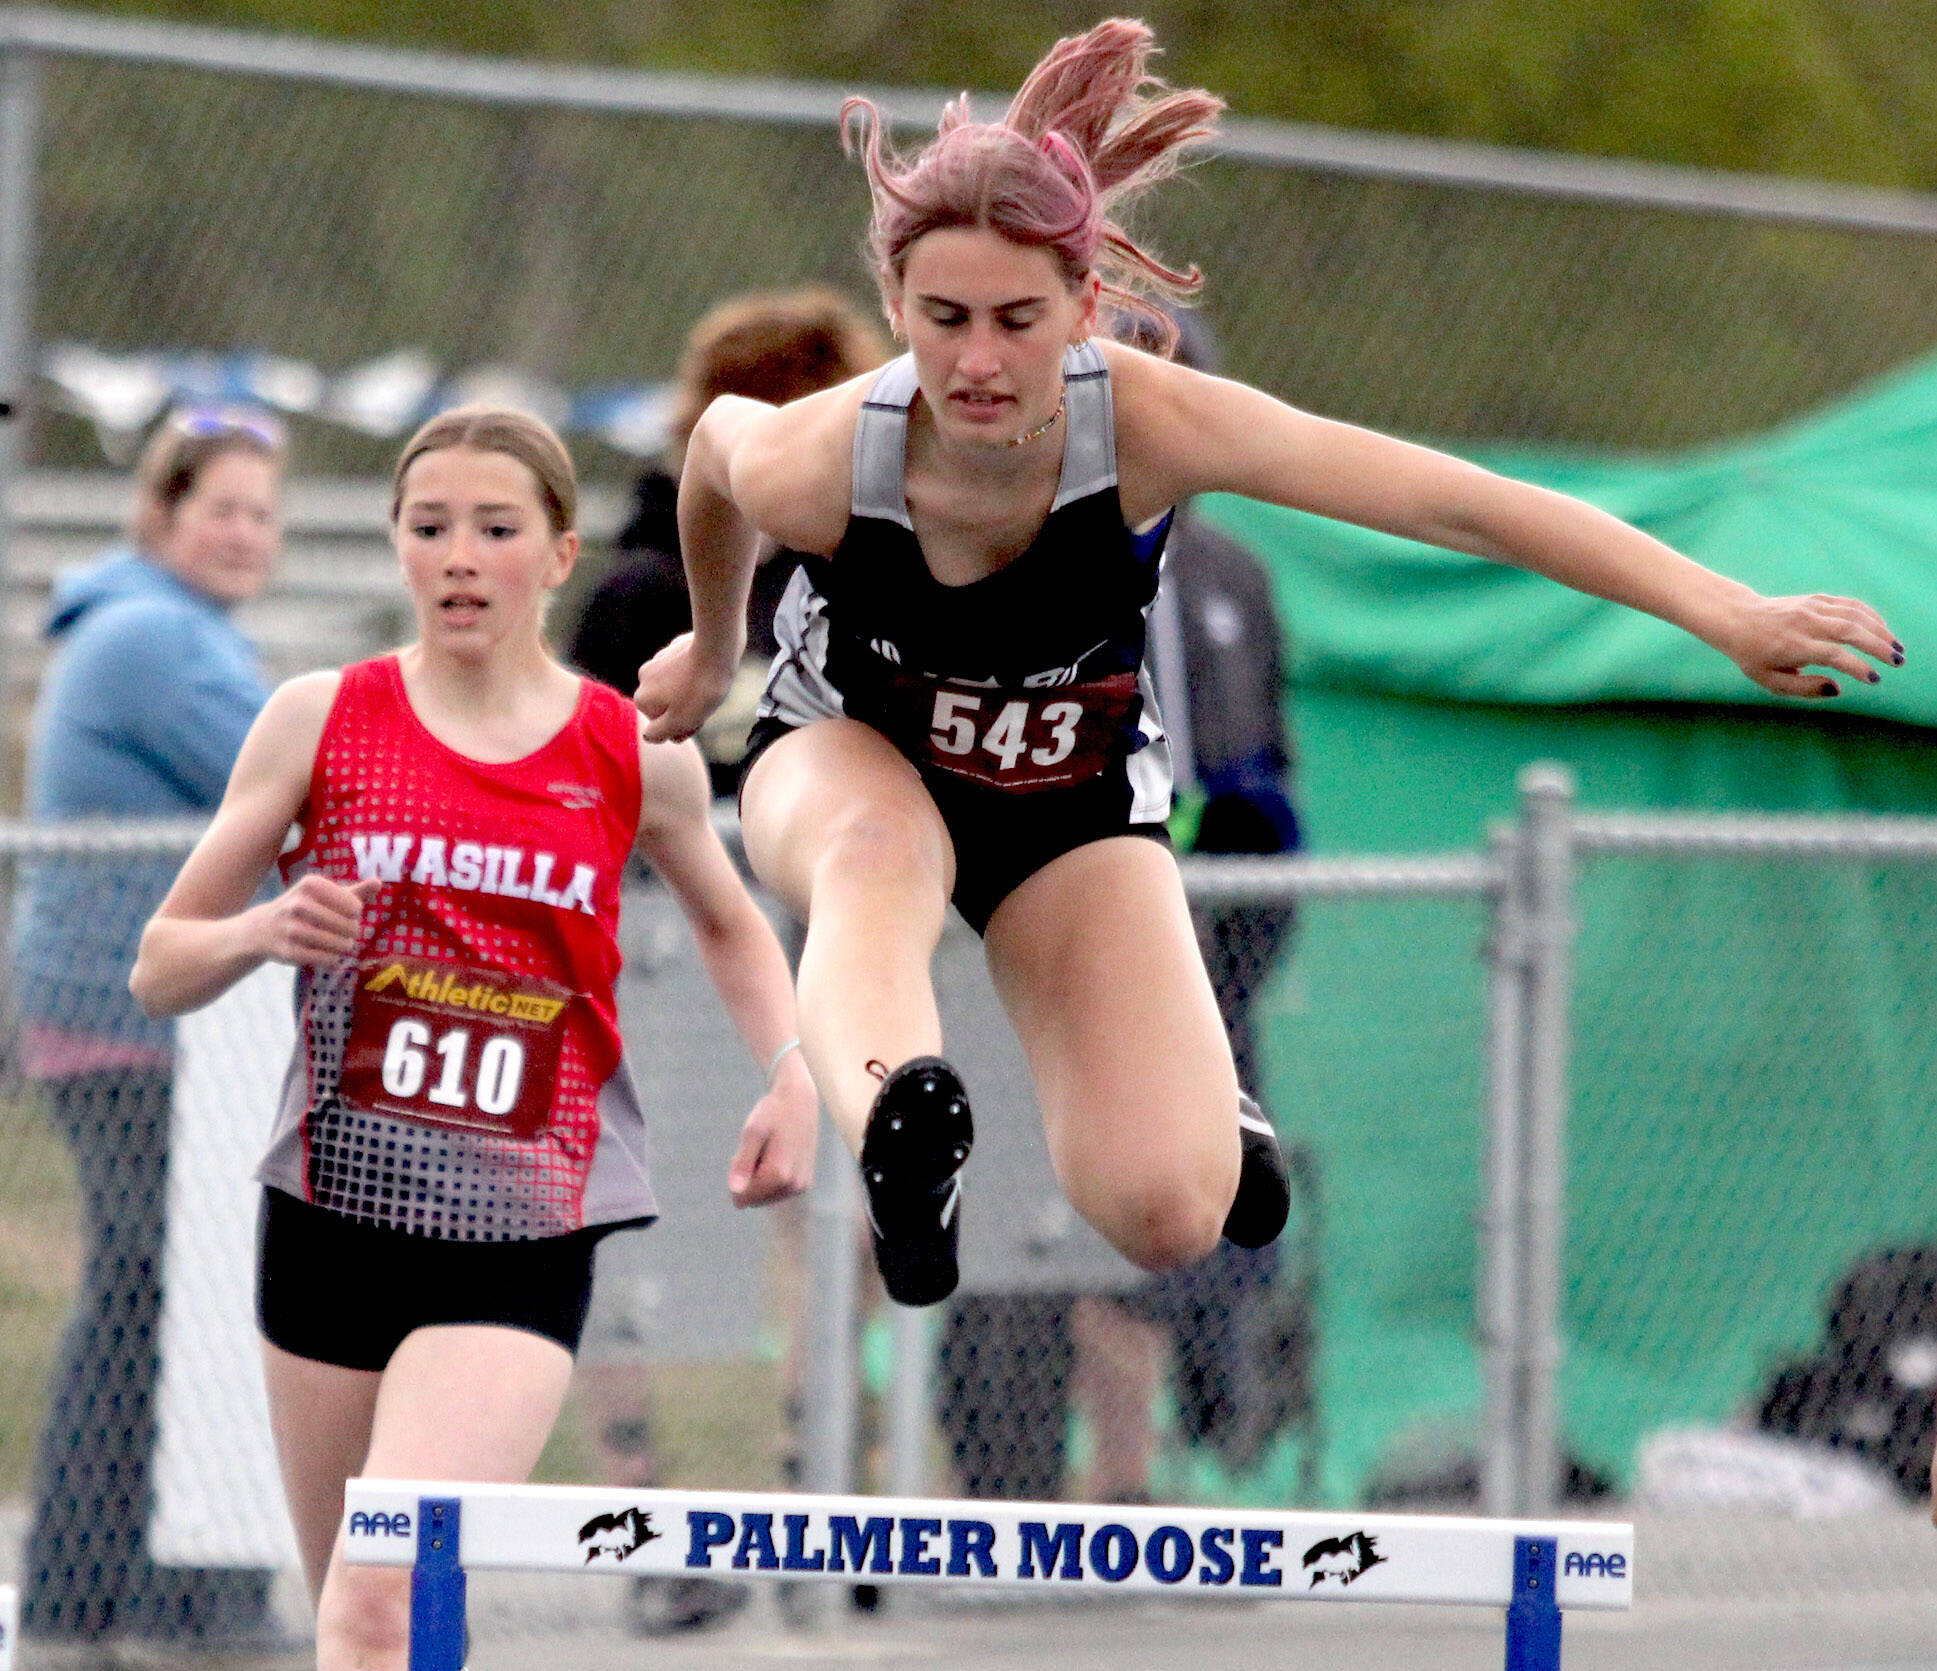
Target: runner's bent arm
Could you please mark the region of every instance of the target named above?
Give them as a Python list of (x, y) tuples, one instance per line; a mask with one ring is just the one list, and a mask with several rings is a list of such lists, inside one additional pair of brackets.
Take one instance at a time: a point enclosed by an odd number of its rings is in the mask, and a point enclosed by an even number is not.
[(336, 674), (313, 674), (288, 682), (272, 695), (242, 744), (223, 801), (143, 935), (129, 987), (147, 1014), (162, 1019), (206, 1005), (266, 961), (324, 965), (348, 955), (355, 949), (363, 884), (353, 889), (313, 875), (264, 904), (250, 905), (306, 803), (314, 756), (337, 685)]
[(748, 600), (761, 534), (793, 550), (829, 554), (838, 545), (848, 513), (849, 452), (866, 379), (861, 379), (777, 408), (744, 397), (722, 396), (706, 407), (688, 443), (682, 467), (679, 501), (680, 540), (692, 603), (693, 631), (674, 640), (641, 669), (636, 702), (648, 721), (644, 735), (650, 743), (690, 737), (727, 694), (744, 650)]
[(799, 1049), (781, 1050), (797, 1038), (793, 985), (788, 965), (772, 926), (751, 897), (711, 823), (707, 768), (694, 744), (645, 744), (641, 744), (642, 810), (638, 849), (671, 890), (690, 924), (712, 984), (763, 1073), (773, 1066), (773, 1081), (749, 1118), (728, 1176), (735, 1204), (752, 1206), (801, 1192), (812, 1181), (818, 1125), (818, 1098)]
[(1767, 598), (1682, 556), (1658, 540), (1584, 502), (1382, 434), (1301, 412), (1253, 389), (1112, 346), (1107, 351), (1118, 382), (1124, 474), (1164, 503), (1126, 507), (1135, 516), (1205, 491), (1229, 491), (1520, 567), (1671, 622), (1726, 655), (1752, 680), (1781, 695), (1832, 696), (1837, 687), (1804, 666), (1829, 666), (1870, 683), (1878, 678), (1855, 651), (1889, 664), (1900, 660), (1899, 648), (1877, 612), (1855, 600), (1833, 597)]

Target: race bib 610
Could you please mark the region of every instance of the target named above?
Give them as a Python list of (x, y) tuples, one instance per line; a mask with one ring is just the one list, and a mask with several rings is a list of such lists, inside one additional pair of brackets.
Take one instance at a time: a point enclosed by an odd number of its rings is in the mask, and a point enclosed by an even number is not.
[(487, 1131), (520, 1138), (532, 1138), (549, 1123), (565, 1026), (574, 994), (554, 981), (413, 959), (373, 958), (360, 964), (339, 1090), (345, 1104), (426, 1123)]

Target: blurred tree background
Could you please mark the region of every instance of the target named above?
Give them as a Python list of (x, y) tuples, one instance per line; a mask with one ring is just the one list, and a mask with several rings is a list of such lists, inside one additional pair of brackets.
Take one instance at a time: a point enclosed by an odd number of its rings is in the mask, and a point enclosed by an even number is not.
[[(1165, 75), (1215, 89), (1241, 114), (1888, 186), (1937, 187), (1937, 0), (1302, 0), (1150, 0), (1138, 8), (1166, 46)], [(267, 28), (497, 55), (876, 84), (1013, 87), (1052, 38), (1092, 24), (1107, 8), (1054, 0), (505, 0), (465, 7), (438, 0), (93, 0), (88, 9), (198, 23)]]
[[(866, 295), (864, 183), (825, 127), (488, 104), (74, 57), (49, 61), (41, 151), (38, 339), (117, 352), (254, 350), (342, 373), (409, 349), (444, 371), (508, 366), (574, 391), (635, 388), (670, 374), (691, 321), (720, 296), (815, 280)], [(1663, 450), (1749, 433), (1801, 415), (1937, 348), (1937, 240), (1225, 160), (1209, 159), (1137, 210), (1135, 229), (1168, 256), (1205, 265), (1203, 308), (1234, 374), (1313, 410), (1428, 439)], [(1937, 0), (1315, 0), (1297, 7), (1236, 0), (1150, 0), (1168, 78), (1221, 92), (1238, 114), (1849, 182), (1937, 189)], [(558, 62), (800, 78), (844, 86), (1013, 87), (1052, 40), (1095, 22), (1112, 0), (497, 0), (95, 0), (95, 12)], [(299, 436), (308, 469), (380, 470), (389, 440), (318, 422)], [(100, 452), (91, 426), (50, 413), (29, 436), (37, 460), (84, 464)], [(588, 437), (584, 462), (594, 475), (631, 470)]]

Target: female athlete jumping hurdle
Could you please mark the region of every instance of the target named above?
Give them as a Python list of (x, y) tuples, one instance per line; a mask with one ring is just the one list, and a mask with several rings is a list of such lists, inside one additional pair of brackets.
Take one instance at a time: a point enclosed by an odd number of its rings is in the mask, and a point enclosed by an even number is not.
[(642, 668), (637, 698), (653, 739), (689, 737), (726, 692), (742, 651), (749, 584), (761, 535), (805, 557), (776, 623), (781, 647), (764, 697), (742, 793), (747, 850), (758, 877), (808, 922), (798, 990), (807, 1060), (860, 1162), (882, 1275), (898, 1300), (931, 1303), (955, 1286), (960, 1167), (973, 1139), (967, 1096), (945, 1060), (928, 966), (950, 898), (983, 935), (993, 977), (1029, 1059), (1058, 1177), (1072, 1204), (1128, 1258), (1153, 1271), (1200, 1258), (1221, 1233), (1253, 1246), (1276, 1235), (1287, 1210), (1282, 1165), (1263, 1122), (1248, 1120), (1164, 832), (1171, 782), (1161, 723), (1140, 668), (1170, 508), (1201, 492), (1236, 492), (1527, 568), (1682, 626), (1773, 692), (1809, 698), (1837, 694), (1818, 666), (1875, 682), (1862, 656), (1900, 664), (1903, 652), (1873, 609), (1841, 597), (1762, 598), (1590, 506), (1410, 444), (1301, 412), (1238, 383), (1199, 374), (1101, 336), (1102, 310), (1137, 306), (1137, 291), (1188, 294), (1201, 277), (1166, 267), (1124, 234), (1116, 214), (1213, 130), (1221, 102), (1203, 91), (1169, 91), (1145, 73), (1154, 39), (1143, 23), (1117, 19), (1054, 46), (996, 124), (952, 104), (933, 143), (909, 161), (885, 154), (874, 107), (854, 99), (874, 202), (870, 246), (889, 321), (909, 352), (876, 376), (778, 408), (726, 397), (702, 416), (687, 453), (679, 510), (695, 627)]

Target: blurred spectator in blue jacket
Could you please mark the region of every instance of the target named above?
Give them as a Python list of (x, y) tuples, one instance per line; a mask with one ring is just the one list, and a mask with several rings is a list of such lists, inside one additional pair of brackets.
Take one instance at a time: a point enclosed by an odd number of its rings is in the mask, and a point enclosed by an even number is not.
[[(37, 1460), (36, 1501), (22, 1564), (22, 1635), (81, 1647), (162, 1642), (215, 1651), (265, 1640), (270, 1573), (255, 1570), (158, 1568), (149, 1557), (172, 1066), (172, 1027), (143, 1017), (126, 989), (141, 930), (170, 885), (178, 859), (122, 856), (44, 860), (24, 870), (14, 953), (24, 1064), (72, 1153), (86, 1222), (81, 1289), (64, 1340)], [(46, 634), (55, 647), (33, 715), (26, 808), (37, 822), (194, 817), (216, 807), (244, 735), (268, 694), (254, 651), (229, 614), (264, 588), (279, 545), (280, 426), (249, 411), (186, 410), (163, 422), (139, 462), (129, 541), (57, 584)]]

